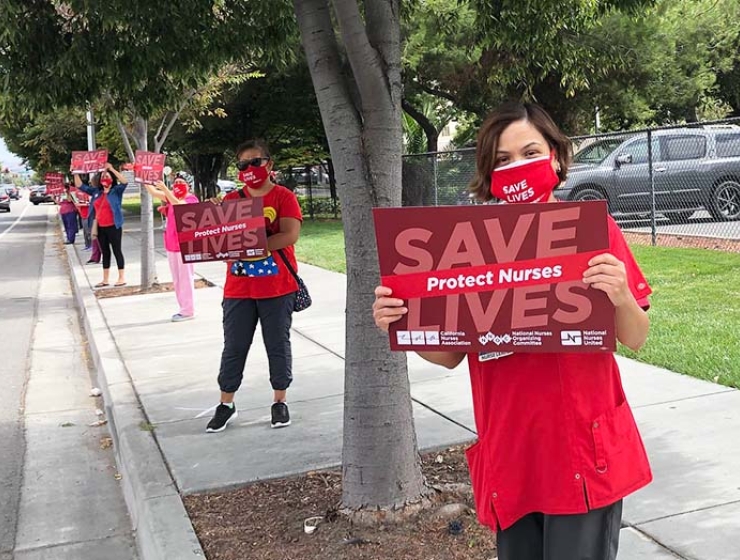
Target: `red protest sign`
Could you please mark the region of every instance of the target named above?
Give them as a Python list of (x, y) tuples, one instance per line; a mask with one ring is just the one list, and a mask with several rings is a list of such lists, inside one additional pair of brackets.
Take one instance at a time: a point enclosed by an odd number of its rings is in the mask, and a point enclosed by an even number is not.
[(74, 194), (74, 195), (76, 199), (79, 204), (89, 204), (90, 200), (90, 196), (86, 193), (78, 189), (75, 189)]
[(603, 292), (589, 287), (580, 280), (591, 257), (608, 251), (609, 245), (606, 203), (600, 201), (584, 203), (485, 205), (427, 208), (391, 208), (373, 209), (382, 285), (392, 288), (394, 296), (407, 300), (408, 313), (390, 328), (391, 349), (398, 350), (475, 352), (585, 352), (614, 351), (616, 344), (614, 307)]
[(53, 196), (62, 194), (64, 191), (64, 175), (61, 173), (50, 172), (45, 174), (46, 193)]
[(70, 170), (72, 174), (80, 174), (101, 172), (105, 170), (108, 158), (108, 150), (98, 150), (96, 151), (73, 151), (72, 156)]
[(141, 183), (152, 183), (162, 181), (166, 155), (164, 154), (141, 151), (137, 150), (135, 154), (135, 162), (134, 167), (135, 181)]
[(174, 206), (175, 223), (183, 261), (187, 263), (223, 260), (246, 260), (263, 258), (268, 254), (266, 231), (262, 197), (253, 197), (248, 199), (228, 200), (219, 205), (208, 202), (193, 204), (183, 204)]

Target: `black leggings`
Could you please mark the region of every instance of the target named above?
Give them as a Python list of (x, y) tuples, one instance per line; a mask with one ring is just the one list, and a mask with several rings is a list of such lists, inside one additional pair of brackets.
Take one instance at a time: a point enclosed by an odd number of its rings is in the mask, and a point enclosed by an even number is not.
[(102, 227), (98, 226), (98, 237), (103, 259), (103, 269), (109, 269), (111, 264), (111, 252), (115, 255), (116, 263), (119, 270), (123, 270), (125, 265), (122, 250), (122, 228), (118, 228), (113, 226)]

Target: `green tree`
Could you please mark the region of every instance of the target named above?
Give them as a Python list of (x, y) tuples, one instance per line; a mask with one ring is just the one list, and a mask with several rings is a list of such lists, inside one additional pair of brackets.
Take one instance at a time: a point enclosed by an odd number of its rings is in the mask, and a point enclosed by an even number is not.
[(212, 196), (215, 191), (218, 173), (223, 169), (225, 157), (230, 157), (238, 144), (248, 138), (255, 137), (265, 138), (270, 146), (278, 166), (302, 165), (323, 160), (328, 151), (315, 96), (305, 59), (284, 67), (268, 67), (261, 71), (252, 73), (249, 79), (220, 92), (204, 110), (196, 114), (184, 114), (180, 124), (173, 131), (168, 142), (168, 150), (183, 154), (196, 180), (196, 187), (202, 190), (204, 196)]
[[(71, 0), (61, 3), (38, 0), (0, 0), (0, 74), (2, 89), (0, 113), (6, 118), (12, 114), (44, 112), (61, 107), (75, 107), (105, 101), (108, 109), (115, 118), (129, 157), (133, 157), (133, 148), (159, 151), (178, 116), (218, 69), (227, 61), (256, 54), (266, 62), (289, 56), (291, 43), (288, 31), (293, 28), (289, 5), (284, 2), (251, 2), (235, 0), (165, 0), (155, 3), (143, 0), (100, 0), (92, 4), (84, 0)], [(151, 197), (142, 191), (142, 286), (149, 287), (156, 279)], [(165, 114), (153, 137), (153, 147), (149, 142), (149, 118)]]
[(347, 318), (343, 460), (343, 506), (371, 517), (402, 511), (408, 504), (422, 500), (427, 491), (419, 466), (405, 355), (389, 352), (387, 337), (374, 326), (370, 310), (379, 276), (371, 207), (400, 205), (402, 136), (401, 121), (401, 53), (399, 0), (388, 0), (364, 3), (364, 15), (356, 0), (332, 0), (333, 15), (328, 0), (294, 0), (297, 19), (336, 173), (339, 197), (342, 204), (347, 260)]

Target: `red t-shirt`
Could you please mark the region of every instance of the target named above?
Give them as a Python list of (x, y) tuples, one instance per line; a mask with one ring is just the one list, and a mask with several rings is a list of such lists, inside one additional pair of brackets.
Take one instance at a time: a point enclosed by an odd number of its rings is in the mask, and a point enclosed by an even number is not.
[[(478, 440), (467, 452), (479, 521), (495, 530), (508, 528), (525, 515), (534, 512), (549, 514), (578, 514), (609, 505), (649, 483), (652, 477), (647, 455), (623, 391), (619, 369), (612, 353), (517, 353), (497, 359), (480, 362), (478, 354), (468, 354), (468, 359)], [(648, 308), (648, 296), (652, 292), (616, 223), (609, 217), (610, 253), (625, 263), (631, 293), (643, 308)]]
[(87, 220), (87, 219), (89, 215), (89, 204), (78, 204), (76, 207), (80, 215), (83, 220)]
[[(236, 276), (231, 273), (232, 261), (227, 262), (227, 275), (224, 290), (224, 297), (238, 299), (263, 299), (281, 296), (298, 291), (297, 283), (278, 254), (274, 251), (268, 258), (245, 261), (245, 268), (253, 272), (256, 276)], [(302, 221), (302, 215), (297, 198), (289, 189), (276, 184), (263, 198), (264, 213), (268, 237), (280, 232), (280, 218), (294, 218)], [(296, 271), (297, 265), (293, 246), (289, 246), (281, 250)], [(225, 200), (241, 198), (238, 191), (233, 191), (224, 197)], [(249, 191), (244, 187), (243, 192), (249, 197)], [(266, 272), (264, 276), (259, 276), (262, 272)]]
[(106, 194), (102, 194), (94, 203), (95, 215), (99, 227), (109, 227), (115, 225), (114, 215)]

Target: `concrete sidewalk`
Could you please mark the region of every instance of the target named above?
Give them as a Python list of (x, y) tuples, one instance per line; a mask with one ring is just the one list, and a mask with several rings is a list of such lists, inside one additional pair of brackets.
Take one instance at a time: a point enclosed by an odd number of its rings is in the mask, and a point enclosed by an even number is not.
[[(222, 344), (220, 305), (225, 268), (222, 263), (196, 265), (196, 273), (217, 285), (196, 291), (196, 321), (172, 324), (169, 317), (177, 311), (173, 293), (103, 299), (84, 297), (84, 306), (96, 308), (105, 322), (89, 328), (91, 338), (110, 336), (116, 347), (105, 349), (105, 359), (120, 361), (138, 402), (148, 422), (153, 425), (156, 443), (120, 455), (120, 460), (145, 464), (165, 464), (181, 494), (216, 489), (338, 465), (341, 458), (344, 355), (345, 276), (303, 264), (300, 271), (312, 294), (314, 306), (293, 317), (294, 382), (289, 394), (293, 426), (284, 430), (269, 429), (270, 387), (267, 374), (267, 361), (259, 335), (247, 364), (244, 383), (236, 398), (240, 418), (221, 435), (206, 434), (204, 429), (219, 395), (216, 379)], [(737, 538), (740, 526), (740, 392), (620, 358), (626, 390), (650, 454), (656, 482), (626, 500), (620, 560), (684, 558), (699, 560), (740, 559)], [(463, 366), (451, 372), (409, 356), (409, 371), (419, 445), (423, 449), (470, 441), (475, 437), (468, 377)], [(127, 219), (124, 237), (128, 285), (139, 282), (139, 236), (137, 220)], [(79, 253), (80, 260), (71, 259), (81, 293), (100, 280), (99, 266), (81, 266), (89, 253)], [(169, 281), (169, 271), (161, 243), (161, 233), (157, 231), (158, 255), (157, 270), (160, 281)]]

